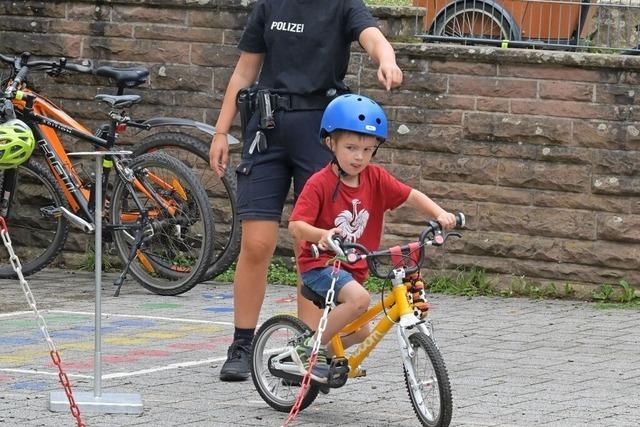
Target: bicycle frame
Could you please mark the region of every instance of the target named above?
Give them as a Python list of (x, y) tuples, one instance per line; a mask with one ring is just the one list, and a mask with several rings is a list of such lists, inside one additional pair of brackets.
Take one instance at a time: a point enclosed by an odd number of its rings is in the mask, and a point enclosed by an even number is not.
[(47, 162), (54, 176), (59, 183), (73, 212), (82, 212), (87, 219), (93, 218), (89, 207), (90, 191), (85, 186), (68, 156), (64, 147), (55, 130), (69, 134), (79, 139), (91, 142), (94, 146), (98, 146), (107, 149), (114, 145), (107, 140), (93, 136), (87, 129), (49, 101), (29, 90), (22, 90), (27, 97), (32, 97), (32, 106), (25, 100), (14, 100), (14, 104), (17, 110), (29, 124), (34, 123), (38, 126), (31, 126), (38, 145), (44, 154)]
[(391, 280), (400, 282), (394, 285), (392, 292), (357, 319), (345, 327), (330, 341), (336, 357), (345, 357), (345, 350), (340, 335), (353, 333), (384, 311), (386, 315), (381, 318), (363, 342), (358, 347), (355, 353), (347, 358), (349, 367), (349, 379), (361, 375), (359, 368), (362, 362), (378, 344), (393, 326), (400, 323), (404, 326), (413, 325), (421, 323), (413, 314), (413, 310), (407, 299), (407, 285), (404, 281), (404, 269), (399, 269), (394, 272), (401, 272), (401, 278)]
[[(87, 141), (98, 147), (108, 150), (114, 146), (116, 121), (112, 119), (106, 139), (92, 135), (87, 129), (49, 101), (34, 92), (27, 90), (23, 90), (22, 100), (14, 100), (14, 104), (27, 122), (38, 126), (31, 126), (37, 141), (38, 145), (43, 152), (48, 164), (60, 186), (63, 190), (73, 212), (80, 213), (93, 224), (94, 220), (90, 205), (94, 189), (88, 190), (71, 162), (61, 141), (56, 134), (55, 130), (67, 133), (78, 139)], [(158, 197), (151, 194), (137, 179), (133, 179), (132, 185), (172, 214), (175, 209)], [(122, 168), (117, 157), (103, 159), (104, 165), (109, 166), (115, 163), (117, 174), (122, 175)], [(175, 187), (163, 181), (157, 176), (150, 174), (150, 179), (167, 189)], [(120, 227), (108, 226), (109, 229), (123, 229)], [(142, 206), (134, 195), (138, 208)], [(103, 184), (106, 188), (107, 178)], [(178, 194), (182, 188), (177, 188)]]

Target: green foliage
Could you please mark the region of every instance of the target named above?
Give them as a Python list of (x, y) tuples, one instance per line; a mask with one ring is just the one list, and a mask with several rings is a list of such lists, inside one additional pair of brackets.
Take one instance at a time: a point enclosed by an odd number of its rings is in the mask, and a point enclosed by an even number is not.
[[(295, 286), (296, 284), (297, 274), (295, 270), (291, 268), (284, 262), (281, 259), (275, 258), (269, 266), (267, 279), (268, 283), (281, 284)], [(235, 262), (229, 269), (219, 275), (215, 279), (216, 281), (229, 283), (233, 282), (235, 274), (236, 264)]]
[(612, 286), (608, 284), (605, 284), (600, 286), (598, 290), (592, 292), (592, 298), (597, 301), (608, 302), (612, 301), (612, 298), (614, 290)]
[[(86, 246), (86, 257), (82, 265), (81, 264), (78, 268), (83, 271), (95, 271), (95, 253), (94, 248)], [(113, 264), (108, 256), (105, 256), (105, 252), (103, 250), (103, 256), (101, 260), (101, 270), (104, 272), (109, 272), (116, 271)]]
[(295, 269), (289, 268), (283, 261), (279, 259), (275, 259), (269, 266), (267, 279), (268, 283), (284, 284), (285, 285), (296, 286), (297, 277), (297, 273)]
[(640, 300), (640, 298), (637, 296), (635, 288), (629, 284), (626, 280), (623, 279), (618, 282), (622, 289), (622, 294), (620, 297), (620, 302), (625, 303), (630, 303), (636, 300)]
[(640, 292), (625, 280), (621, 279), (618, 284), (619, 288), (617, 292), (615, 288), (608, 284), (604, 284), (592, 293), (592, 298), (598, 302), (598, 308), (640, 308)]
[(428, 287), (432, 292), (456, 295), (472, 296), (485, 295), (493, 295), (495, 294), (491, 287), (491, 283), (486, 274), (484, 269), (478, 267), (474, 267), (469, 271), (462, 270), (458, 270), (456, 274), (452, 275), (436, 275), (429, 279)]
[(572, 297), (574, 296), (576, 292), (571, 283), (565, 283), (564, 286), (564, 296), (567, 297)]

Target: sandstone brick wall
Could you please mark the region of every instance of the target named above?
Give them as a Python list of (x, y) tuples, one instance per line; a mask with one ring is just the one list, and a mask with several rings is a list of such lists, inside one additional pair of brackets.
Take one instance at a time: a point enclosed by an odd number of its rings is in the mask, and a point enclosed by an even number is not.
[[(634, 57), (475, 47), (395, 43), (398, 60), (406, 75), (403, 89), (386, 93), (377, 87), (374, 64), (355, 46), (347, 82), (353, 88), (382, 102), (391, 120), (391, 138), (376, 158), (399, 177), (433, 197), (447, 208), (467, 212), (470, 226), (463, 240), (447, 245), (447, 256), (434, 255), (434, 268), (480, 265), (506, 278), (521, 275), (544, 282), (600, 284), (617, 282), (621, 278), (640, 285), (640, 95), (640, 59)], [(3, 53), (28, 50), (38, 55), (93, 59), (100, 63), (143, 64), (153, 70), (149, 84), (139, 90), (146, 102), (133, 111), (137, 116), (172, 115), (200, 120), (213, 124), (238, 53), (235, 47), (248, 11), (242, 0), (151, 0), (115, 1), (107, 3), (82, 1), (0, 1), (0, 39)], [(91, 99), (96, 93), (109, 91), (107, 82), (84, 75), (52, 79), (40, 76), (33, 80), (40, 90), (93, 127), (105, 114)], [(385, 32), (399, 41), (413, 34), (415, 15), (422, 10), (381, 8), (375, 11)], [(402, 241), (417, 234), (425, 220), (404, 208), (388, 215), (385, 242)], [(280, 248), (286, 251), (290, 241), (283, 228)]]

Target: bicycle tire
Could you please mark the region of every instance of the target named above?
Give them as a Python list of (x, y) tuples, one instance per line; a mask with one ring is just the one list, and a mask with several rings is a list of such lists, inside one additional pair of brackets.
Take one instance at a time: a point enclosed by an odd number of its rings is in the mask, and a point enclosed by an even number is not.
[[(164, 295), (178, 295), (191, 289), (202, 280), (210, 262), (215, 232), (209, 203), (204, 189), (185, 164), (163, 153), (150, 153), (138, 157), (128, 164), (134, 175), (147, 189), (156, 188), (151, 177), (159, 178), (168, 183), (176, 179), (183, 189), (186, 200), (176, 191), (163, 190), (161, 185), (156, 191), (166, 199), (171, 199), (176, 211), (176, 215), (167, 215), (165, 210), (161, 209), (142, 192), (136, 190), (136, 196), (145, 203), (144, 207), (149, 217), (149, 223), (145, 226), (148, 236), (138, 255), (130, 265), (130, 272), (143, 287), (157, 294)], [(141, 216), (136, 210), (132, 195), (123, 181), (118, 179), (114, 187), (111, 202), (111, 222), (114, 227), (134, 223)], [(132, 237), (128, 232), (115, 229), (113, 233), (114, 243), (121, 258), (125, 263), (130, 253)]]
[[(409, 341), (415, 354), (411, 361), (413, 370), (419, 383), (419, 389), (415, 389), (411, 386), (406, 366), (404, 366), (405, 383), (415, 413), (423, 426), (430, 427), (446, 427), (450, 424), (453, 406), (450, 382), (443, 358), (433, 340), (427, 335), (421, 332), (417, 332), (409, 336)], [(432, 374), (421, 380), (418, 364), (420, 351), (424, 352), (424, 362), (430, 365)], [(430, 392), (439, 394), (434, 400), (433, 405), (438, 405), (439, 411), (432, 410), (424, 404), (427, 398), (423, 393), (425, 386), (429, 386)], [(438, 387), (433, 387), (434, 382)]]
[[(490, 4), (479, 1), (469, 0), (453, 6), (449, 6), (446, 11), (438, 17), (433, 27), (433, 34), (439, 36), (461, 37), (462, 41), (466, 37), (501, 40), (518, 40), (519, 38), (514, 32), (506, 16), (502, 14), (500, 10)], [(479, 22), (479, 34), (475, 34)], [(498, 34), (494, 34), (497, 30)]]
[[(302, 321), (292, 315), (276, 315), (263, 323), (254, 337), (250, 364), (252, 378), (257, 391), (267, 404), (278, 411), (283, 412), (289, 412), (295, 403), (300, 386), (288, 383), (281, 378), (275, 376), (270, 373), (267, 365), (268, 361), (265, 357), (276, 351), (272, 349), (270, 353), (265, 349), (269, 339), (275, 335), (282, 340), (277, 347), (279, 349), (283, 348), (295, 341), (304, 333), (310, 333), (310, 328)], [(307, 408), (315, 399), (319, 392), (319, 386), (311, 383), (307, 392), (301, 403), (300, 410)], [(275, 333), (283, 330), (287, 329), (292, 333), (283, 338), (282, 333)], [(278, 390), (282, 390), (286, 396), (275, 395)]]
[(236, 260), (240, 252), (241, 229), (236, 210), (236, 175), (232, 168), (227, 168), (223, 177), (219, 178), (209, 167), (209, 145), (189, 134), (177, 132), (163, 132), (146, 137), (141, 142), (134, 145), (133, 150), (134, 156), (161, 150), (179, 159), (189, 167), (203, 185), (209, 197), (211, 203), (216, 229), (216, 240), (214, 244), (214, 254), (205, 276), (206, 280), (214, 278), (228, 269)]
[[(48, 168), (32, 158), (17, 168), (17, 179), (16, 188), (12, 196), (11, 209), (6, 219), (13, 249), (20, 261), (22, 272), (25, 277), (37, 272), (49, 265), (61, 251), (66, 241), (69, 230), (69, 221), (64, 215), (60, 215), (56, 218), (52, 216), (46, 216), (41, 209), (46, 207), (57, 208), (61, 206), (69, 209), (69, 205), (61, 189)], [(0, 278), (18, 278), (11, 265), (7, 251), (1, 250), (2, 256), (0, 260)]]

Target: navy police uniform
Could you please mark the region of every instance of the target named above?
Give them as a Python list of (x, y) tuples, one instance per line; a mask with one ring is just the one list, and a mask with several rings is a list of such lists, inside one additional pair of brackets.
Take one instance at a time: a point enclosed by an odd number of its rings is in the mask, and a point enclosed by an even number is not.
[(324, 109), (334, 96), (349, 91), (343, 81), (348, 67), (351, 43), (357, 40), (364, 29), (376, 26), (376, 21), (361, 0), (258, 0), (254, 6), (238, 46), (244, 52), (265, 54), (257, 86), (280, 96), (274, 112), (275, 128), (266, 130), (267, 149), (259, 151), (249, 149), (258, 129), (259, 113), (254, 113), (246, 127), (242, 159), (237, 168), (237, 206), (240, 219), (280, 220), (285, 200), (293, 177), (296, 200), (309, 176), (331, 161), (331, 154), (319, 144), (320, 122)]

